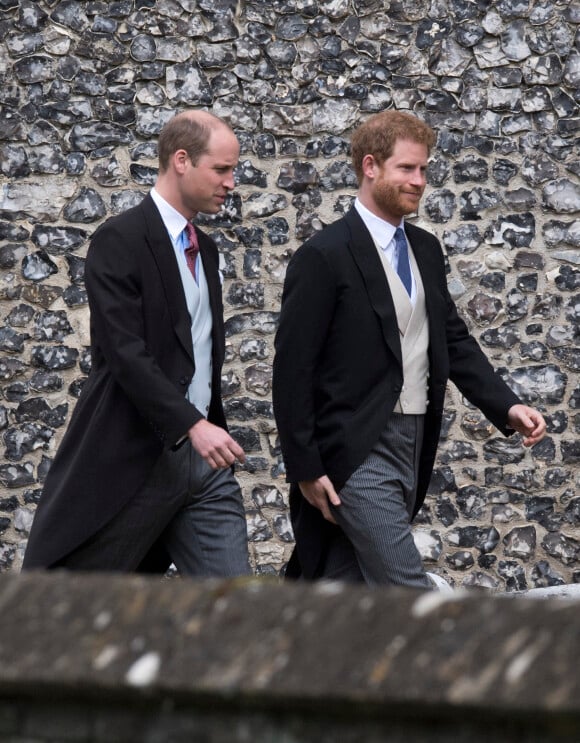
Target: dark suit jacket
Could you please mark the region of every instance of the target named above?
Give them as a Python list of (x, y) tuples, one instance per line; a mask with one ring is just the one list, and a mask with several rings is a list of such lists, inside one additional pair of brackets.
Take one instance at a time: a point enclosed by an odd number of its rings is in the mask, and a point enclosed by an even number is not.
[[(290, 496), (296, 547), (291, 570), (298, 564), (305, 577), (315, 577), (324, 551), (325, 538), (332, 527), (301, 495), (295, 483), (327, 474), (338, 491), (366, 457), (382, 433), (397, 401), (403, 382), (401, 348), (394, 304), (375, 244), (354, 207), (347, 215), (315, 235), (293, 255), (286, 274), (274, 364), (273, 403), (287, 478), (293, 485)], [(416, 511), (421, 507), (430, 480), (438, 442), (447, 382), (449, 378), (505, 435), (507, 409), (520, 401), (494, 371), (459, 315), (448, 291), (443, 254), (435, 236), (409, 223), (406, 230), (424, 285), (429, 328), (429, 387), (424, 440), (420, 459)]]
[[(152, 197), (147, 196), (140, 205), (109, 220), (95, 232), (86, 258), (85, 279), (90, 308), (92, 366), (66, 432), (48, 473), (33, 523), (24, 560), (24, 568), (50, 567), (72, 551), (109, 521), (144, 483), (163, 449), (172, 446), (204, 415), (185, 399), (186, 392), (195, 370), (190, 321), (174, 249)], [(217, 249), (211, 238), (198, 231), (201, 257), (208, 282), (213, 319), (213, 394), (207, 419), (226, 428), (220, 393), (220, 380), (225, 346), (222, 302)]]

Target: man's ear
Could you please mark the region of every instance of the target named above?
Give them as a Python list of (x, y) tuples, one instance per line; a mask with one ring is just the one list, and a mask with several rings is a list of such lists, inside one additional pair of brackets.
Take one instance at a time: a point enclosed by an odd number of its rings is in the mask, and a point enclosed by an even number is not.
[(184, 172), (190, 159), (188, 153), (183, 149), (179, 149), (173, 153), (172, 158), (172, 162), (176, 172), (182, 176)]
[(362, 171), (364, 176), (372, 180), (375, 178), (377, 164), (376, 160), (372, 154), (368, 154), (363, 157), (362, 162)]

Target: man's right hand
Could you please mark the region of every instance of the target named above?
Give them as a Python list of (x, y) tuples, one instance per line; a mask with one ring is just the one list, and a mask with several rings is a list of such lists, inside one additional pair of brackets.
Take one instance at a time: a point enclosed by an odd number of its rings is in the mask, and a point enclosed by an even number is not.
[(301, 491), (306, 500), (313, 506), (322, 512), (323, 518), (336, 525), (336, 521), (329, 507), (329, 503), (335, 506), (340, 506), (341, 501), (330, 480), (327, 476), (323, 476), (314, 480), (302, 481), (298, 483)]
[(237, 460), (243, 464), (245, 460), (245, 455), (243, 449), (224, 429), (211, 423), (205, 419), (201, 419), (188, 430), (189, 439), (193, 447), (213, 469), (228, 468)]

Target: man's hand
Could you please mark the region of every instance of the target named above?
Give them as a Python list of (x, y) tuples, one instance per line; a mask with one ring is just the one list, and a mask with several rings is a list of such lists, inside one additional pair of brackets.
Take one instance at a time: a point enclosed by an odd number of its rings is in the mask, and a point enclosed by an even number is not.
[(539, 442), (544, 436), (546, 432), (546, 424), (544, 419), (540, 412), (527, 406), (520, 404), (516, 404), (511, 407), (508, 412), (508, 425), (524, 436), (523, 445), (529, 447)]
[(213, 469), (228, 468), (237, 460), (242, 464), (245, 460), (245, 455), (243, 450), (237, 442), (224, 429), (211, 423), (205, 419), (201, 419), (189, 429), (188, 434), (191, 444), (194, 448)]
[(340, 506), (341, 502), (330, 480), (327, 476), (323, 476), (317, 479), (306, 481), (302, 481), (298, 483), (301, 491), (306, 500), (313, 506), (321, 511), (324, 518), (332, 523), (336, 523), (329, 507), (329, 502), (336, 506)]

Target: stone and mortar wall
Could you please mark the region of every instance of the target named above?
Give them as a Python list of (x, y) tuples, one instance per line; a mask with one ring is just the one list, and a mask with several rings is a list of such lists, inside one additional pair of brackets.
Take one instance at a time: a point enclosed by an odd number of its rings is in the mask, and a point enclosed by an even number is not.
[(443, 435), (430, 495), (416, 525), (417, 540), (430, 569), (446, 574), (454, 583), (511, 591), (580, 580), (579, 413), (580, 400), (578, 335), (580, 238), (579, 134), (580, 60), (580, 5), (566, 0), (287, 0), (235, 2), (231, 0), (0, 0), (0, 423), (3, 460), (0, 465), (0, 570), (17, 570), (44, 477), (90, 365), (83, 260), (90, 236), (101, 221), (139, 201), (156, 179), (156, 138), (162, 124), (178, 110), (202, 106), (227, 119), (240, 137), (241, 154), (236, 191), (219, 217), (199, 220), (215, 238), (222, 253), (228, 344), (223, 383), (227, 415), (249, 458), (239, 475), (244, 489), (253, 559), (258, 572), (278, 574), (292, 547), (283, 470), (270, 399), (273, 340), (285, 267), (294, 249), (314, 231), (346, 212), (357, 187), (348, 156), (349, 131), (367, 115), (388, 108), (413, 111), (439, 132), (426, 194), (417, 222), (438, 234), (449, 258), (451, 290), (466, 321), (508, 383), (528, 402), (545, 410), (550, 434), (530, 452), (516, 438), (504, 439), (450, 387)]

